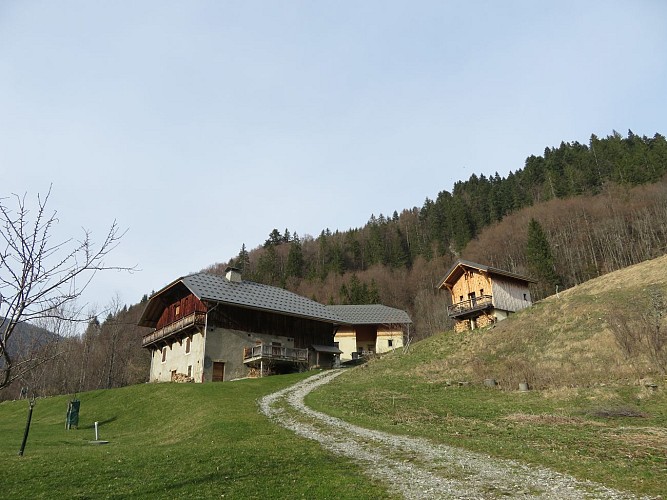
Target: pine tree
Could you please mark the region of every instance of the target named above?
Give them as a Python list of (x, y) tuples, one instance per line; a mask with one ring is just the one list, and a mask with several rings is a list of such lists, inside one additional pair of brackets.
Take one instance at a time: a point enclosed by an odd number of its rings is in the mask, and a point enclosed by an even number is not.
[(268, 246), (273, 246), (281, 244), (283, 241), (283, 237), (280, 232), (276, 229), (274, 228), (271, 232), (268, 239), (265, 241), (264, 246), (266, 248), (270, 247)]
[(555, 263), (551, 248), (545, 233), (540, 223), (532, 217), (528, 229), (528, 236), (526, 250), (526, 257), (531, 270), (537, 278), (553, 286), (560, 284), (561, 280), (555, 270)]
[(280, 282), (281, 276), (278, 264), (278, 259), (274, 245), (269, 245), (264, 253), (259, 257), (257, 265), (257, 271), (256, 271), (260, 281), (265, 284), (276, 285)]
[(237, 259), (236, 260), (236, 266), (242, 273), (246, 273), (250, 271), (250, 258), (249, 253), (246, 249), (245, 243), (244, 245), (243, 243)]
[(286, 272), (287, 277), (292, 277), (301, 278), (303, 275), (304, 261), (302, 249), (300, 241), (295, 232), (295, 235), (291, 243), (287, 259)]

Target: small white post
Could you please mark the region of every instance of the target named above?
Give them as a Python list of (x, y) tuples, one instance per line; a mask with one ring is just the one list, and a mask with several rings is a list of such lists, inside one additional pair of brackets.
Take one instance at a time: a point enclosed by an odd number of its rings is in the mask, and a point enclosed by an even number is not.
[(98, 423), (97, 420), (94, 424), (95, 430), (95, 440), (98, 441), (99, 441), (98, 427)]

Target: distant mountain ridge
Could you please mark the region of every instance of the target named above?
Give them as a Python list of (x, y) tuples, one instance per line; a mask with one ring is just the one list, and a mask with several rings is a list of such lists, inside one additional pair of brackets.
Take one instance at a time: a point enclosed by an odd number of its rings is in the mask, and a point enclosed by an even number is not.
[[(8, 352), (11, 357), (22, 357), (34, 350), (46, 345), (60, 338), (58, 335), (46, 329), (24, 322), (19, 322), (15, 328), (8, 346)], [(0, 318), (0, 325), (4, 325), (6, 318)], [(0, 363), (4, 363), (1, 358)]]

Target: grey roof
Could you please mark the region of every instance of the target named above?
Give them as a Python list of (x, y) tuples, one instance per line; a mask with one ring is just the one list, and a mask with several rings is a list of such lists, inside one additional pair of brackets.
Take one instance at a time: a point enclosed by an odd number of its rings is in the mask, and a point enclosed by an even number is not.
[(319, 303), (284, 289), (250, 281), (230, 282), (223, 276), (204, 273), (199, 273), (184, 277), (180, 280), (201, 300), (221, 303), (258, 310), (282, 313), (288, 315), (329, 322), (337, 324), (345, 322), (325, 306)]
[(411, 319), (405, 311), (383, 305), (376, 304), (372, 305), (329, 305), (327, 308), (341, 318), (345, 323), (358, 324), (412, 324)]

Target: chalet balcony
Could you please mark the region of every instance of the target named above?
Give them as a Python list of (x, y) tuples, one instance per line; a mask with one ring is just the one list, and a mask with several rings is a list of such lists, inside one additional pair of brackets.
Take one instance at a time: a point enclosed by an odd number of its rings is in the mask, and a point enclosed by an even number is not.
[(201, 327), (202, 329), (205, 325), (206, 321), (206, 312), (194, 312), (173, 322), (144, 336), (142, 340), (142, 347), (146, 347), (150, 345), (173, 337), (187, 330)]
[(284, 347), (280, 346), (275, 346), (268, 344), (259, 344), (254, 346), (244, 348), (243, 360), (245, 364), (255, 364), (261, 362), (270, 361), (282, 363), (308, 363), (308, 349)]
[(448, 316), (452, 318), (463, 318), (472, 315), (477, 312), (492, 308), (493, 304), (492, 295), (483, 295), (481, 296), (462, 301), (448, 306)]

